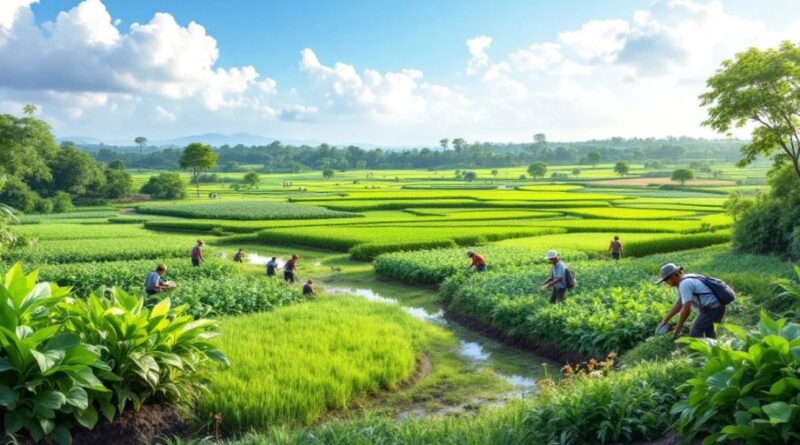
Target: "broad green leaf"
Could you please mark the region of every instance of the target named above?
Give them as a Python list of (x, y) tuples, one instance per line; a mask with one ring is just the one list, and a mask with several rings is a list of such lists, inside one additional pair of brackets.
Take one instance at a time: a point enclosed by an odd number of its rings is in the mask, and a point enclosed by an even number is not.
[(774, 425), (788, 422), (792, 413), (793, 407), (784, 402), (776, 402), (762, 406), (762, 409), (769, 418), (770, 423)]
[(159, 317), (165, 316), (169, 311), (171, 303), (169, 298), (165, 298), (158, 303), (154, 306), (150, 313), (149, 318), (152, 319)]
[(88, 406), (89, 400), (87, 392), (83, 388), (79, 387), (72, 387), (66, 394), (66, 402), (71, 405), (77, 408), (82, 409), (86, 409)]
[(3, 372), (13, 369), (13, 368), (7, 358), (3, 357), (0, 357), (0, 373)]
[(76, 420), (83, 426), (88, 429), (93, 429), (98, 419), (98, 414), (94, 407), (90, 407), (87, 409), (81, 410), (77, 410), (75, 414)]
[(72, 439), (71, 435), (69, 431), (65, 426), (61, 425), (57, 425), (50, 434), (49, 437), (59, 445), (72, 445)]
[(31, 353), (36, 361), (38, 365), (40, 370), (43, 374), (45, 373), (63, 360), (65, 353), (63, 350), (52, 350), (41, 352), (33, 350)]
[(62, 392), (52, 390), (50, 391), (46, 391), (36, 397), (36, 405), (43, 406), (54, 410), (58, 409), (66, 402), (66, 398)]
[(4, 385), (0, 385), (0, 406), (3, 406), (10, 410), (14, 411), (19, 395), (16, 391), (9, 387)]
[(4, 415), (4, 424), (5, 432), (12, 434), (17, 432), (23, 427), (24, 423), (24, 418), (19, 411), (7, 411)]

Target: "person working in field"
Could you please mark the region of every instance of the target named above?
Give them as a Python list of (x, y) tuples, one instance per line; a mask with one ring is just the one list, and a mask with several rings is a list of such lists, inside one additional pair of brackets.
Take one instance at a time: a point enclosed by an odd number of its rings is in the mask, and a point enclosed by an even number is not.
[(467, 251), (467, 257), (471, 259), (471, 263), (466, 270), (470, 270), (474, 266), (477, 272), (485, 272), (487, 269), (487, 265), (484, 257), (472, 251)]
[(303, 286), (302, 293), (306, 296), (316, 296), (313, 286), (313, 280), (309, 279)]
[(287, 261), (284, 267), (284, 280), (288, 283), (294, 283), (296, 280), (295, 273), (296, 275), (297, 264), (299, 257), (296, 255), (292, 255), (291, 260)]
[(621, 257), (623, 249), (623, 245), (620, 241), (618, 236), (614, 236), (614, 237), (609, 246), (609, 253), (614, 260), (619, 260)]
[(145, 281), (145, 291), (148, 296), (155, 295), (171, 288), (162, 280), (162, 276), (166, 273), (167, 269), (166, 265), (162, 263), (157, 266), (155, 270), (148, 272)]
[(200, 265), (204, 260), (202, 252), (202, 248), (205, 244), (203, 240), (197, 240), (197, 244), (193, 248), (190, 254), (192, 265), (196, 267)]
[(574, 281), (567, 266), (559, 257), (558, 253), (554, 250), (549, 250), (544, 258), (552, 265), (550, 277), (539, 289), (546, 290), (552, 288), (550, 303), (555, 304), (565, 299), (568, 288), (574, 287)]
[(234, 262), (243, 263), (244, 259), (245, 259), (246, 255), (243, 249), (244, 248), (239, 248), (239, 249), (235, 255), (234, 254), (233, 260)]
[(696, 274), (686, 274), (683, 268), (673, 263), (669, 263), (662, 266), (660, 270), (660, 278), (655, 284), (667, 283), (671, 287), (677, 288), (678, 298), (657, 328), (657, 332), (666, 333), (669, 329), (668, 324), (675, 315), (680, 313), (678, 323), (674, 330), (674, 337), (678, 338), (693, 306), (698, 309), (699, 313), (690, 330), (690, 337), (699, 337), (716, 338), (714, 323), (720, 323), (725, 313), (726, 304), (732, 302), (735, 297), (733, 290), (725, 283), (717, 279)]
[(273, 277), (276, 275), (276, 271), (280, 268), (278, 264), (277, 259), (276, 257), (272, 257), (266, 264), (266, 275), (269, 277)]

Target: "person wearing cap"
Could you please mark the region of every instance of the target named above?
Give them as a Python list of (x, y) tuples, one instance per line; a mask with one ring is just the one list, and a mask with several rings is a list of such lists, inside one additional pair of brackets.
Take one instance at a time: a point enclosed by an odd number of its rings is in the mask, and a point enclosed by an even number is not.
[(197, 240), (197, 244), (193, 248), (190, 254), (192, 265), (196, 267), (200, 265), (204, 260), (202, 253), (202, 248), (205, 244), (203, 240)]
[(472, 251), (467, 251), (467, 257), (471, 259), (471, 263), (466, 270), (468, 270), (475, 266), (476, 272), (485, 272), (487, 269), (487, 265), (484, 257)]
[(703, 281), (700, 275), (684, 273), (684, 268), (673, 263), (667, 263), (660, 268), (660, 278), (655, 284), (667, 283), (669, 286), (677, 288), (678, 297), (675, 303), (658, 326), (657, 329), (667, 325), (675, 315), (680, 314), (678, 323), (674, 330), (674, 337), (678, 338), (693, 306), (698, 309), (699, 313), (690, 330), (690, 337), (698, 337), (716, 338), (714, 324), (721, 322), (725, 312), (725, 306), (716, 296), (713, 292)]
[(161, 279), (167, 270), (167, 266), (162, 263), (157, 266), (155, 270), (148, 272), (145, 282), (145, 291), (148, 296), (151, 296), (162, 292), (168, 288)]
[(540, 289), (545, 290), (552, 288), (550, 303), (555, 304), (562, 301), (566, 298), (567, 287), (566, 280), (566, 266), (564, 262), (560, 260), (557, 251), (553, 250), (549, 250), (546, 255), (545, 258), (552, 266), (550, 278), (544, 282)]
[(284, 280), (288, 283), (295, 283), (296, 279), (295, 275), (297, 267), (297, 262), (299, 258), (298, 255), (292, 255), (291, 259), (285, 263), (284, 268)]

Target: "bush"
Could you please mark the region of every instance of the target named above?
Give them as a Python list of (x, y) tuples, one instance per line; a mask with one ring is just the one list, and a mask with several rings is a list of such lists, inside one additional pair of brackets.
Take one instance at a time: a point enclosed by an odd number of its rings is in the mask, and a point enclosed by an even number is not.
[(794, 443), (800, 440), (800, 433), (796, 427), (800, 422), (800, 382), (797, 371), (800, 367), (800, 356), (796, 353), (800, 344), (800, 325), (782, 320), (773, 320), (763, 311), (757, 331), (748, 332), (738, 326), (724, 325), (736, 338), (727, 341), (711, 342), (691, 338), (683, 339), (705, 362), (699, 375), (686, 381), (682, 388), (686, 393), (686, 398), (674, 406), (673, 413), (680, 413), (679, 431), (690, 439), (700, 433), (709, 434), (703, 443), (720, 443), (738, 441), (756, 444), (777, 444)]
[(3, 188), (0, 192), (0, 201), (10, 206), (19, 211), (27, 213), (34, 211), (40, 198), (38, 194), (30, 189), (26, 183), (19, 179), (11, 176), (5, 183)]
[(0, 377), (0, 404), (3, 408), (5, 432), (14, 440), (17, 435), (39, 442), (43, 439), (61, 444), (70, 444), (70, 429), (76, 427), (93, 428), (101, 415), (110, 421), (129, 408), (137, 409), (151, 399), (189, 404), (204, 388), (212, 362), (226, 362), (225, 357), (208, 342), (211, 320), (197, 320), (184, 314), (186, 307), (172, 308), (168, 299), (146, 310), (142, 298), (111, 290), (108, 298), (91, 295), (86, 300), (70, 298), (66, 289), (49, 283), (36, 283), (36, 273), (25, 275), (18, 263), (7, 272), (4, 283), (0, 284), (0, 363), (4, 364)]
[(62, 213), (69, 212), (75, 209), (72, 201), (72, 197), (68, 193), (59, 191), (60, 192), (56, 192), (52, 199), (53, 203), (53, 212), (58, 213)]
[(162, 173), (158, 175), (150, 177), (148, 181), (141, 187), (140, 192), (148, 194), (157, 199), (168, 199), (172, 200), (181, 199), (185, 199), (188, 195), (186, 184), (181, 178), (178, 173)]
[(677, 346), (672, 335), (661, 335), (648, 338), (627, 352), (620, 358), (619, 365), (622, 367), (630, 367), (639, 363), (663, 360), (671, 357), (673, 353), (677, 350)]

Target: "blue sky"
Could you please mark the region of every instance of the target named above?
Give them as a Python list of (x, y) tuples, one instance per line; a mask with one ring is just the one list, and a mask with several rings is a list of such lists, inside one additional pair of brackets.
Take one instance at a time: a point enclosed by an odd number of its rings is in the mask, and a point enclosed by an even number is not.
[(558, 1), (300, 1), (4, 0), (0, 8), (0, 65), (14, 67), (0, 77), (0, 111), (11, 112), (22, 103), (36, 103), (59, 135), (93, 136), (105, 140), (124, 140), (146, 131), (153, 140), (209, 131), (228, 133), (240, 131), (288, 138), (403, 145), (460, 136), (473, 140), (524, 140), (539, 130), (563, 140), (624, 136), (713, 135), (698, 125), (703, 116), (696, 99), (706, 79), (723, 59), (750, 46), (770, 47), (783, 39), (800, 40), (797, 0), (743, 1), (670, 0)]

